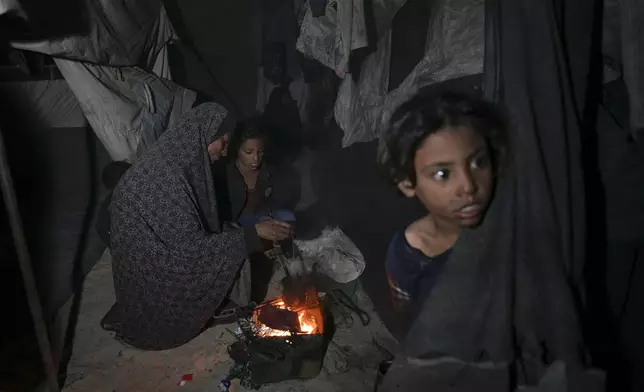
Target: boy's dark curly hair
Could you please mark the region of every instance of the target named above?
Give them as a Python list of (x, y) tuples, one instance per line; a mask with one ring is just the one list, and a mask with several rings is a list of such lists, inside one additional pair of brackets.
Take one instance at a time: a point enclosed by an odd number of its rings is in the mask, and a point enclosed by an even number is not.
[(508, 155), (507, 128), (503, 117), (495, 107), (486, 101), (462, 94), (449, 92), (438, 92), (430, 86), (422, 89), (409, 100), (396, 109), (385, 132), (381, 134), (377, 160), (388, 180), (396, 184), (408, 179), (414, 186), (416, 182), (416, 174), (414, 166), (414, 160), (417, 151), (428, 136), (448, 127), (469, 126), (484, 138), (491, 150), (491, 157), (497, 173), (505, 162)]

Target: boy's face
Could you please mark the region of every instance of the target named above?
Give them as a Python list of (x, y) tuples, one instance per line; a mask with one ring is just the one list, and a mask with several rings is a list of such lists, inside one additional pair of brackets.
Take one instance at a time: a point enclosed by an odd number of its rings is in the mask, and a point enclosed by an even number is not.
[(417, 151), (414, 162), (417, 180), (415, 187), (408, 181), (401, 182), (398, 186), (407, 197), (418, 197), (436, 222), (451, 227), (467, 228), (477, 226), (481, 221), (489, 205), (493, 189), (493, 172), (488, 148), (483, 138), (467, 125), (441, 130), (427, 137)]

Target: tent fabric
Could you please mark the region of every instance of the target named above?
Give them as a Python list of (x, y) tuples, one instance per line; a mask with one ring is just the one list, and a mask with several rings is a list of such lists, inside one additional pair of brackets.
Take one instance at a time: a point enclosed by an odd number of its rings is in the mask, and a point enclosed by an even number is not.
[[(87, 35), (66, 37), (61, 39), (32, 43), (12, 42), (15, 48), (35, 51), (55, 56), (55, 62), (69, 85), (89, 123), (114, 160), (133, 161), (145, 151), (182, 113), (191, 108), (197, 93), (181, 87), (164, 78), (170, 78), (166, 46), (174, 33), (161, 2), (157, 0), (128, 0), (120, 2), (87, 0), (87, 10), (93, 22)], [(155, 71), (161, 75), (150, 73)]]
[(135, 67), (116, 67), (98, 66), (86, 63), (56, 59), (57, 65), (76, 96), (88, 121), (114, 160), (132, 161), (154, 142), (168, 127), (173, 125), (181, 114), (191, 108), (196, 96), (195, 92), (183, 88), (169, 81)]
[[(352, 51), (369, 46), (364, 7), (364, 2), (359, 0), (352, 0), (348, 1), (332, 1), (327, 5), (325, 15), (315, 18), (310, 8), (307, 9), (301, 28), (300, 35), (297, 41), (297, 49), (307, 57), (314, 59), (334, 70), (340, 78), (344, 78), (349, 71), (349, 62)], [(393, 9), (400, 8), (406, 0), (387, 1)], [(376, 3), (383, 9), (387, 9), (387, 5), (383, 4), (383, 0), (378, 0), (373, 3), (376, 9)], [(390, 20), (394, 18), (392, 14)]]
[[(399, 0), (392, 1), (379, 0), (369, 3), (373, 11), (373, 19), (376, 42), (370, 42), (370, 31), (364, 1), (331, 1), (327, 6), (325, 15), (321, 17), (314, 17), (310, 8), (305, 14), (296, 48), (306, 57), (313, 59), (334, 70), (337, 76), (344, 79), (338, 93), (335, 112), (336, 121), (346, 134), (343, 140), (343, 148), (357, 141), (366, 141), (374, 139), (360, 135), (374, 123), (372, 118), (364, 119), (364, 112), (380, 106), (385, 96), (389, 78), (389, 66), (391, 42), (391, 24), (397, 12), (407, 1)], [(377, 48), (376, 52), (369, 55), (362, 65), (357, 84), (350, 76), (350, 64), (353, 54), (358, 50), (370, 47)]]
[(634, 137), (641, 136), (644, 132), (644, 70), (644, 39), (644, 2), (636, 0), (605, 0), (603, 16), (603, 53), (612, 69), (609, 75), (617, 75), (604, 81), (609, 82), (619, 77), (620, 70), (628, 90), (629, 100), (628, 104), (630, 116), (630, 127)]
[(343, 148), (357, 142), (366, 142), (376, 139), (396, 108), (422, 87), (466, 76), (483, 73), (485, 15), (484, 10), (485, 0), (441, 0), (432, 3), (427, 34), (425, 54), (423, 58), (410, 74), (395, 90), (388, 92), (391, 48), (391, 36), (390, 32), (379, 41), (377, 51), (368, 58), (363, 65), (359, 80), (355, 82), (349, 78), (345, 78), (340, 87), (335, 109), (335, 117), (338, 124), (344, 131)]
[(24, 16), (24, 12), (20, 4), (20, 0), (0, 0), (0, 15), (7, 13), (11, 13), (9, 12), (20, 14)]
[(81, 36), (69, 36), (58, 39), (34, 42), (13, 42), (12, 46), (18, 49), (33, 51), (73, 60), (89, 62), (96, 64), (115, 66), (141, 66), (152, 65), (156, 61), (158, 53), (174, 36), (174, 32), (161, 1), (157, 0), (123, 0), (119, 1), (105, 0), (84, 0), (85, 8), (85, 19), (91, 22), (88, 27), (87, 33)]
[(642, 136), (644, 133), (644, 3), (640, 0), (621, 0), (620, 5), (621, 43), (624, 78), (628, 89), (630, 104), (630, 122), (632, 130), (635, 132), (635, 136)]
[(77, 100), (66, 81), (62, 80), (49, 80), (18, 82), (9, 82), (1, 84), (2, 89), (7, 97), (11, 97), (17, 107), (29, 114), (30, 121), (36, 121), (41, 125), (50, 128), (69, 128), (86, 127), (87, 121), (80, 108)]
[(583, 269), (585, 232), (584, 199), (581, 163), (581, 114), (587, 107), (583, 95), (590, 65), (595, 4), (584, 0), (571, 1), (535, 2), (527, 0), (487, 0), (486, 8), (485, 96), (505, 106), (510, 120), (513, 174), (502, 181), (482, 228), (466, 231), (457, 244), (444, 273), (405, 340), (404, 348), (385, 377), (382, 391), (419, 390), (415, 385), (437, 385), (436, 390), (465, 391), (493, 390), (504, 391), (516, 390), (518, 385), (538, 386), (539, 391), (602, 391), (604, 382), (601, 372), (586, 370), (587, 362), (578, 317), (576, 295), (580, 288)]

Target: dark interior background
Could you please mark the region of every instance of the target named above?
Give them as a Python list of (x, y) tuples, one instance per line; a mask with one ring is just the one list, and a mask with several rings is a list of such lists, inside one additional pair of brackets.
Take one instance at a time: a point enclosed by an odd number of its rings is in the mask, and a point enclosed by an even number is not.
[[(49, 318), (65, 302), (97, 260), (104, 248), (92, 225), (97, 205), (106, 194), (100, 182), (100, 171), (111, 160), (90, 128), (47, 128), (31, 117), (29, 111), (0, 87), (0, 129), (5, 141), (42, 300)], [(637, 285), (631, 301), (616, 299), (644, 274), (642, 263), (635, 264), (633, 260), (644, 259), (644, 142), (633, 139), (627, 129), (626, 94), (622, 80), (605, 87), (596, 135), (588, 139), (596, 141), (597, 153), (594, 159), (599, 168), (599, 186), (588, 196), (604, 228), (599, 251), (588, 261), (588, 286), (594, 294), (595, 312), (588, 322), (598, 325), (594, 337), (603, 358), (614, 358), (613, 336), (620, 335), (632, 357), (643, 363), (644, 285)], [(303, 218), (312, 225), (337, 224), (350, 236), (362, 251), (368, 264), (361, 281), (383, 320), (396, 337), (404, 334), (405, 324), (391, 309), (383, 266), (387, 246), (392, 234), (423, 213), (417, 202), (402, 199), (395, 190), (381, 179), (375, 165), (376, 142), (357, 144), (345, 149), (340, 148), (341, 129), (333, 126), (315, 129), (313, 185), (320, 202), (304, 214)], [(165, 1), (173, 22), (181, 23), (179, 30), (195, 38), (185, 45), (172, 45), (170, 59), (173, 76), (177, 82), (206, 94), (244, 114), (251, 114), (255, 108), (259, 44), (257, 26), (258, 0), (205, 2), (201, 0)], [(29, 384), (15, 384), (7, 390), (30, 390), (41, 372), (29, 314), (4, 209), (0, 209), (1, 299), (8, 322), (2, 323), (3, 358), (0, 363), (0, 380), (16, 380), (20, 374), (28, 374)], [(428, 1), (409, 0), (394, 20), (390, 88), (398, 86), (423, 55), (429, 10)], [(10, 65), (5, 52), (0, 51), (0, 80), (27, 78), (55, 78), (59, 76), (48, 60), (31, 59), (38, 71), (30, 75)], [(605, 294), (609, 291), (618, 293), (610, 297)], [(604, 361), (607, 368), (615, 361)], [(613, 335), (616, 328), (624, 331)]]

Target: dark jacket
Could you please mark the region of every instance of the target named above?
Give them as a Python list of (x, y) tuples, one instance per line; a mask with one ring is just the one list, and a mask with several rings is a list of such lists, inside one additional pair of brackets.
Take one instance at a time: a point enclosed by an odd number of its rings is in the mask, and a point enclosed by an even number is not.
[[(257, 215), (270, 215), (271, 211), (282, 209), (294, 210), (300, 196), (300, 182), (299, 177), (293, 168), (285, 165), (275, 166), (264, 163), (260, 171), (255, 189), (264, 197), (257, 210)], [(233, 162), (220, 165), (216, 165), (215, 174), (217, 189), (221, 192), (217, 194), (220, 215), (228, 222), (237, 222), (246, 204), (247, 194), (247, 187), (241, 174)]]

